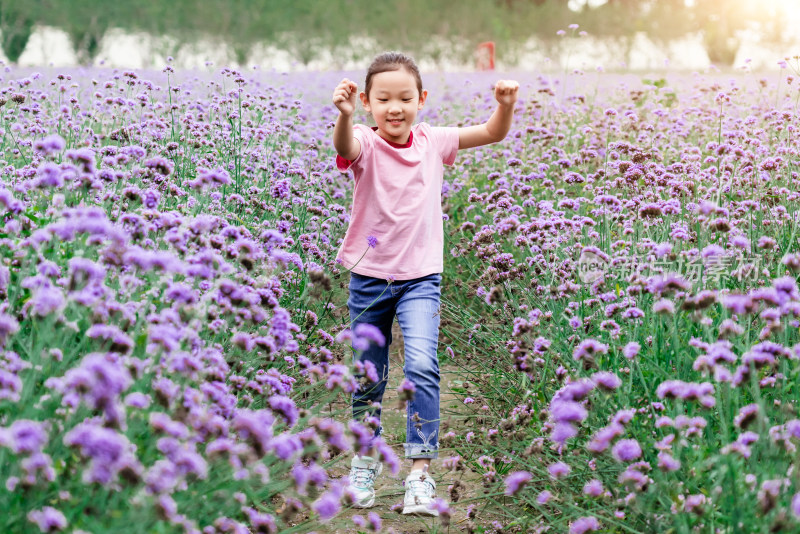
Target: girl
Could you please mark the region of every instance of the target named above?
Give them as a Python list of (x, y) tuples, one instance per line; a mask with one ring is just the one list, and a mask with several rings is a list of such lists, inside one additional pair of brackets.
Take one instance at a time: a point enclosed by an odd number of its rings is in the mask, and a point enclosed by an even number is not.
[[(405, 377), (413, 386), (413, 398), (407, 405), (408, 412), (405, 455), (414, 462), (405, 483), (404, 514), (439, 515), (431, 505), (435, 495), (435, 483), (428, 473), (430, 462), (438, 453), (439, 407), (439, 373), (437, 351), (441, 273), (443, 269), (443, 222), (441, 206), (443, 164), (453, 165), (458, 150), (502, 141), (510, 129), (519, 85), (514, 81), (497, 81), (493, 92), (499, 105), (485, 124), (462, 128), (432, 127), (425, 123), (414, 124), (417, 113), (424, 105), (427, 98), (416, 63), (406, 55), (390, 51), (376, 57), (367, 71), (364, 91), (358, 94), (355, 82), (344, 78), (334, 91), (332, 101), (340, 112), (332, 134), (339, 171), (354, 171), (354, 194), (350, 224), (336, 259), (351, 272), (348, 303), (352, 329), (362, 322), (378, 328), (387, 342), (382, 346), (372, 345), (358, 356), (368, 370), (373, 365), (380, 380), (367, 390), (363, 389), (353, 395), (353, 418), (374, 417), (377, 424), (375, 436), (381, 435), (380, 406), (388, 374), (388, 347), (391, 342), (391, 325), (396, 315), (404, 336)], [(356, 456), (351, 463), (350, 486), (357, 507), (370, 508), (375, 502), (374, 480), (383, 467), (377, 459)], [(352, 124), (357, 95), (376, 123), (376, 128)]]

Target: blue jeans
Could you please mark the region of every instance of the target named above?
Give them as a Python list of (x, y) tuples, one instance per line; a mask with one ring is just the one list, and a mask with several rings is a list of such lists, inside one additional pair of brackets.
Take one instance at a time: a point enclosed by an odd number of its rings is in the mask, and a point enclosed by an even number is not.
[[(396, 315), (403, 334), (405, 359), (404, 370), (405, 377), (415, 386), (415, 397), (407, 403), (407, 427), (405, 449), (405, 458), (436, 458), (438, 454), (438, 437), (440, 413), (440, 377), (437, 350), (440, 319), (439, 313), (441, 274), (434, 274), (411, 280), (393, 281), (388, 288), (386, 280), (351, 273), (348, 304), (352, 328), (361, 323), (367, 323), (379, 328), (386, 340), (384, 347), (373, 344), (356, 358), (374, 363), (380, 381), (363, 387), (353, 395), (353, 419), (362, 419), (369, 414), (380, 419), (380, 407), (370, 405), (382, 401), (388, 377), (389, 347), (392, 339), (391, 328)], [(376, 437), (383, 429), (377, 428)]]

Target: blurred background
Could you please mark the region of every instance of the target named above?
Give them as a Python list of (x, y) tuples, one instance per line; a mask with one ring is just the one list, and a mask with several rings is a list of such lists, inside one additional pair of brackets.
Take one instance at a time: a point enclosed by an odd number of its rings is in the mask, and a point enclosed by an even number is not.
[(0, 0), (0, 33), (3, 61), (9, 64), (46, 66), (99, 65), (135, 68), (160, 68), (170, 56), (179, 67), (199, 67), (210, 64), (282, 70), (325, 69), (363, 69), (366, 62), (380, 50), (399, 49), (413, 54), (424, 68), (448, 70), (474, 69), (477, 44), (488, 40), (495, 43), (497, 67), (529, 69), (602, 67), (607, 70), (647, 69), (748, 68), (775, 68), (779, 60), (799, 54), (800, 0), (455, 0), (412, 0), (390, 1), (362, 0), (133, 0)]

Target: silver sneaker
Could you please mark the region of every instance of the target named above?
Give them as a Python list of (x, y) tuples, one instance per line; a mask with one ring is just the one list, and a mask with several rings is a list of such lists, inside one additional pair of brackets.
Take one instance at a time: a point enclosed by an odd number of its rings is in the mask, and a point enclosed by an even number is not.
[(351, 462), (351, 468), (349, 476), (349, 488), (353, 496), (355, 508), (369, 508), (373, 506), (375, 502), (375, 495), (374, 484), (375, 480), (382, 470), (382, 463), (379, 461), (367, 456), (360, 456), (356, 455)]
[(405, 480), (405, 492), (403, 514), (438, 516), (438, 510), (431, 507), (435, 496), (435, 481), (426, 472), (419, 470), (415, 470), (410, 473)]

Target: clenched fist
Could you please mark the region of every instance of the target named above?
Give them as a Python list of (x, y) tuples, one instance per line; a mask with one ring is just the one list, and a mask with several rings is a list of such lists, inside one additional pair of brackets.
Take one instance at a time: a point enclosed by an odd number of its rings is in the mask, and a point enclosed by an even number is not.
[(357, 93), (357, 84), (349, 79), (345, 78), (337, 86), (333, 93), (332, 101), (335, 106), (339, 109), (340, 113), (346, 116), (352, 116), (355, 110)]
[(495, 98), (500, 105), (513, 106), (517, 100), (519, 88), (519, 83), (514, 80), (500, 80), (496, 82), (494, 89)]

